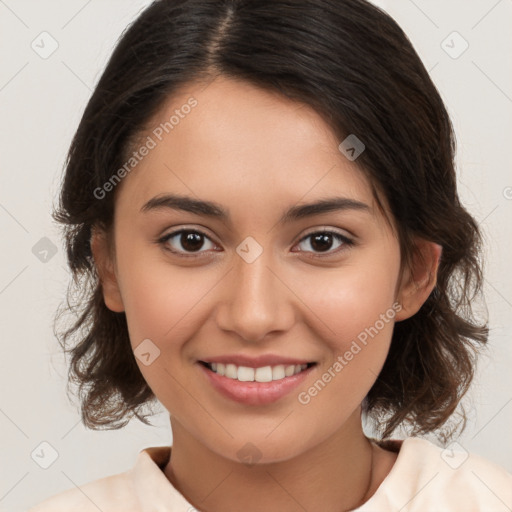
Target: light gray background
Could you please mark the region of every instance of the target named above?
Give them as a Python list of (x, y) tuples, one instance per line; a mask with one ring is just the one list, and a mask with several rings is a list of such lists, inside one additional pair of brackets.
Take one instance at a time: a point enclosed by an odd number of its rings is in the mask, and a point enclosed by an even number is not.
[[(164, 410), (153, 418), (155, 429), (134, 421), (123, 430), (98, 432), (83, 429), (78, 413), (65, 396), (66, 366), (52, 331), (53, 316), (66, 291), (68, 276), (58, 232), (49, 215), (56, 196), (65, 155), (86, 103), (121, 32), (149, 1), (145, 0), (77, 0), (59, 1), (0, 0), (0, 234), (0, 307), (2, 339), (0, 365), (0, 511), (19, 512), (55, 493), (130, 468), (140, 450), (148, 446), (172, 444), (168, 415)], [(483, 227), (487, 241), (485, 283), (492, 332), (487, 357), (483, 358), (470, 397), (473, 406), (468, 427), (457, 442), (466, 449), (490, 459), (512, 471), (512, 394), (511, 383), (512, 343), (512, 285), (510, 275), (512, 200), (512, 115), (511, 50), (512, 0), (384, 0), (377, 2), (395, 18), (409, 36), (438, 87), (452, 117), (458, 140), (458, 170), (461, 199)], [(47, 470), (40, 467), (30, 455), (45, 440), (58, 451), (58, 458)], [(441, 47), (444, 40), (455, 30), (470, 44), (466, 52), (454, 59)], [(42, 31), (48, 31), (60, 46), (53, 54), (44, 60), (30, 47), (33, 41), (42, 49)], [(31, 250), (46, 236), (59, 250), (44, 263)], [(451, 37), (444, 43), (452, 53), (461, 50), (461, 41)], [(45, 39), (44, 48), (50, 48), (50, 39)]]

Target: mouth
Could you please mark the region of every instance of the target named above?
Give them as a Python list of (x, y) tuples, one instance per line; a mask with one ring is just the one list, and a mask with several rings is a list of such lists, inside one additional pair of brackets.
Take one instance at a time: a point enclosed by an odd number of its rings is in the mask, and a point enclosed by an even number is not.
[[(298, 387), (305, 384), (310, 375), (319, 363), (313, 362), (309, 363), (294, 359), (293, 364), (276, 364), (284, 362), (282, 358), (275, 358), (265, 357), (266, 361), (249, 360), (240, 356), (237, 362), (254, 365), (250, 366), (237, 365), (231, 362), (227, 357), (217, 358), (224, 361), (198, 361), (198, 367), (209, 385), (224, 397), (232, 401), (251, 406), (264, 406), (278, 401), (288, 396)], [(274, 359), (273, 364), (260, 365), (271, 362), (269, 359)], [(292, 363), (288, 358), (285, 363)]]
[(316, 362), (297, 364), (282, 364), (253, 367), (238, 365), (231, 363), (227, 363), (199, 361), (200, 364), (215, 374), (223, 377), (241, 382), (255, 382), (264, 383), (282, 380), (297, 375), (306, 371), (317, 364)]

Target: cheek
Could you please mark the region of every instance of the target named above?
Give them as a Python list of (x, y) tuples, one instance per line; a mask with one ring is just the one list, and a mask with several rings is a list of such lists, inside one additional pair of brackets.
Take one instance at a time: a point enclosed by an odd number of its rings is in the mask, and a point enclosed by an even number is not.
[(198, 267), (178, 267), (166, 262), (164, 255), (142, 250), (130, 248), (125, 258), (118, 258), (119, 273), (122, 277), (122, 294), (132, 346), (136, 345), (146, 338), (163, 341), (165, 339), (180, 338), (186, 334), (194, 316), (194, 309), (215, 284), (212, 273)]
[(327, 432), (346, 420), (348, 414), (360, 404), (374, 383), (386, 359), (392, 335), (395, 317), (398, 309), (393, 295), (400, 263), (392, 259), (383, 264), (362, 264), (338, 269), (329, 275), (310, 282), (302, 281), (304, 291), (309, 289), (307, 305), (315, 314), (308, 317), (313, 330), (321, 336), (322, 344), (330, 348), (314, 379), (299, 391), (298, 398), (305, 416), (323, 418), (325, 423), (322, 428)]
[[(192, 358), (186, 354), (189, 346), (186, 342), (193, 337), (204, 320), (197, 316), (204, 310), (200, 307), (219, 278), (211, 272), (206, 272), (198, 267), (192, 268), (173, 266), (160, 255), (150, 254), (142, 249), (130, 248), (125, 258), (118, 258), (119, 274), (123, 276), (121, 290), (125, 309), (130, 341), (135, 353), (137, 363), (144, 378), (157, 397), (178, 417), (190, 407), (190, 396), (186, 390), (193, 388), (194, 382), (189, 366), (183, 363)], [(148, 365), (138, 354), (150, 353)]]
[[(333, 352), (344, 352), (355, 338), (363, 339), (369, 329), (375, 338), (384, 339), (391, 337), (393, 319), (396, 313), (392, 307), (395, 302), (394, 292), (399, 270), (399, 262), (391, 251), (387, 258), (376, 261), (370, 254), (360, 258), (356, 263), (344, 266), (324, 272), (315, 271), (310, 280), (305, 273), (296, 282), (301, 284), (300, 296), (308, 298), (303, 302), (316, 314), (310, 317), (325, 335), (324, 340), (331, 348)], [(379, 332), (375, 333), (375, 326)]]

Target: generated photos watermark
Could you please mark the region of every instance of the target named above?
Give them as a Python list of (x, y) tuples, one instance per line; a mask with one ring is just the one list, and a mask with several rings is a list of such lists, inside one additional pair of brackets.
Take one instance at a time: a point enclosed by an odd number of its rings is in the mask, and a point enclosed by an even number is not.
[(358, 334), (357, 338), (353, 340), (349, 348), (342, 354), (337, 357), (335, 361), (321, 376), (317, 381), (305, 391), (298, 394), (298, 401), (303, 405), (309, 404), (314, 397), (330, 382), (341, 372), (368, 343), (369, 337), (372, 339), (391, 321), (395, 318), (396, 314), (402, 310), (402, 305), (396, 301), (385, 313), (381, 313), (378, 320), (371, 326), (366, 328)]
[(145, 141), (132, 155), (101, 187), (97, 187), (93, 192), (95, 198), (101, 200), (119, 184), (123, 178), (127, 176), (158, 144), (162, 141), (165, 135), (170, 133), (199, 103), (194, 97), (190, 97), (179, 109), (175, 109), (173, 115), (166, 121), (154, 128), (151, 135), (148, 135)]

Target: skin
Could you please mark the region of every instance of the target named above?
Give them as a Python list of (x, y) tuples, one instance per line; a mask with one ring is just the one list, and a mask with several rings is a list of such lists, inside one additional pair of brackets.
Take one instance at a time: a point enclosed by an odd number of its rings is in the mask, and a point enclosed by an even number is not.
[[(125, 311), (133, 349), (149, 337), (161, 353), (148, 367), (136, 359), (144, 378), (170, 414), (173, 437), (172, 456), (164, 471), (168, 479), (197, 509), (211, 511), (247, 511), (292, 512), (318, 509), (319, 495), (325, 512), (349, 510), (370, 499), (395, 462), (396, 456), (366, 439), (361, 427), (361, 403), (375, 381), (388, 353), (394, 323), (414, 315), (434, 288), (441, 247), (418, 239), (418, 258), (401, 273), (399, 244), (392, 225), (386, 222), (360, 169), (337, 149), (340, 142), (320, 116), (309, 107), (241, 81), (219, 77), (209, 84), (189, 84), (167, 102), (149, 124), (143, 139), (193, 95), (199, 104), (126, 176), (117, 188), (113, 239), (98, 229), (92, 237), (92, 248), (102, 281), (105, 304), (113, 311)], [(236, 403), (219, 394), (208, 382), (196, 361), (234, 352), (254, 356), (271, 353), (318, 362), (305, 383), (273, 404), (256, 406)], [(298, 402), (298, 393), (310, 388), (365, 328), (371, 326), (397, 301), (403, 308), (306, 406)], [(164, 208), (143, 213), (141, 207), (152, 198), (167, 193), (181, 194), (217, 202), (230, 212), (229, 224), (197, 214)], [(369, 210), (332, 211), (281, 225), (277, 222), (286, 208), (334, 196), (348, 197), (368, 204)], [(192, 259), (168, 251), (165, 247), (187, 254), (180, 235), (160, 244), (155, 240), (181, 228), (203, 231), (206, 235)], [(355, 245), (345, 245), (334, 237), (323, 252), (306, 236), (326, 229), (350, 238)], [(264, 251), (249, 264), (235, 250), (250, 235)], [(252, 467), (243, 463), (236, 453), (248, 443), (255, 445), (261, 458)]]

